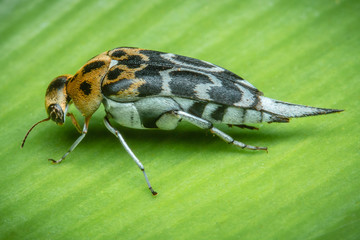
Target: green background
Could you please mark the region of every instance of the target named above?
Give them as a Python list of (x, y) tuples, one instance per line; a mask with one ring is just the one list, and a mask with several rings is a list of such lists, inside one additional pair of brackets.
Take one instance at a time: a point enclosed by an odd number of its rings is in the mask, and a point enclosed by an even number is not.
[[(360, 33), (360, 1), (239, 1), (235, 0), (207, 1), (153, 1), (67, 0), (59, 1), (37, 0), (1, 0), (0, 5), (0, 177), (0, 239), (360, 239), (360, 151), (359, 147)], [(88, 135), (73, 153), (60, 165), (51, 165), (46, 158), (60, 158), (79, 135), (69, 121), (62, 128), (51, 122), (41, 124), (31, 133), (23, 150), (19, 148), (23, 137), (32, 124), (46, 117), (44, 106), (44, 96), (47, 85), (55, 77), (62, 74), (73, 74), (90, 58), (102, 52), (120, 46), (132, 46), (180, 54), (209, 61), (235, 72), (259, 88), (266, 96), (285, 101), (321, 107), (345, 109), (343, 113), (292, 120), (289, 124), (259, 124), (260, 131), (220, 127), (235, 138), (249, 144), (269, 147), (269, 153), (238, 150), (210, 134), (183, 122), (175, 131), (146, 131), (127, 129), (118, 126), (130, 146), (145, 166), (154, 188), (160, 194), (154, 198), (150, 193), (141, 173), (117, 140), (103, 127), (104, 108), (100, 108), (91, 121)], [(72, 106), (71, 110), (81, 117)]]

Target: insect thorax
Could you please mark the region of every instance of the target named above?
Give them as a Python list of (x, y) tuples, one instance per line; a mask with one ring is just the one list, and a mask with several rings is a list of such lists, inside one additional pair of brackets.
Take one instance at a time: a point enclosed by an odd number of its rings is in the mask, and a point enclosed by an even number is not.
[(85, 116), (90, 116), (97, 110), (101, 103), (103, 98), (101, 91), (101, 82), (108, 70), (110, 65), (111, 59), (106, 53), (102, 53), (88, 61), (67, 83), (67, 92), (69, 96), (79, 111)]

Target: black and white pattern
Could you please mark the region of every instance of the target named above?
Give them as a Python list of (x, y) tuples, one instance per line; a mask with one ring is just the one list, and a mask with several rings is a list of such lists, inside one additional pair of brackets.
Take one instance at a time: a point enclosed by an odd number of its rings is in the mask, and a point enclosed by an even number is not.
[[(264, 97), (262, 93), (251, 84), (237, 75), (223, 68), (208, 62), (192, 58), (169, 53), (131, 48), (122, 48), (112, 51), (114, 58), (111, 62), (109, 71), (103, 84), (102, 89), (104, 96), (115, 103), (129, 102), (133, 101), (135, 106), (145, 102), (149, 105), (142, 104), (138, 111), (138, 120), (134, 126), (126, 124), (130, 127), (157, 128), (156, 121), (167, 111), (181, 110), (215, 123), (235, 124), (266, 122), (287, 122), (289, 118), (330, 113), (334, 110), (316, 108), (282, 102)], [(133, 87), (140, 81), (143, 83), (136, 88), (135, 95)], [(168, 108), (169, 101), (177, 103)], [(126, 76), (132, 76), (132, 78), (121, 78), (122, 74)], [(133, 94), (123, 95), (131, 90)], [(146, 97), (154, 100), (143, 101)]]
[[(209, 131), (227, 143), (242, 148), (253, 150), (267, 150), (267, 148), (248, 145), (235, 139), (213, 126), (214, 122), (252, 129), (256, 127), (247, 126), (242, 123), (277, 122), (286, 122), (293, 117), (300, 117), (338, 112), (342, 110), (310, 107), (283, 102), (265, 97), (251, 84), (235, 74), (211, 63), (196, 59), (173, 54), (134, 48), (117, 48), (98, 55), (90, 60), (74, 75), (63, 75), (58, 77), (49, 85), (45, 99), (48, 118), (41, 120), (31, 127), (23, 141), (22, 147), (29, 132), (38, 124), (45, 121), (52, 120), (59, 124), (63, 124), (66, 116), (70, 116), (73, 124), (81, 133), (69, 149), (59, 160), (49, 159), (52, 163), (60, 163), (72, 152), (87, 134), (90, 119), (97, 110), (102, 102), (105, 107), (106, 115), (103, 120), (106, 127), (120, 142), (142, 172), (144, 176), (149, 189), (154, 196), (158, 193), (153, 190), (143, 165), (132, 151), (118, 130), (112, 126), (109, 120), (111, 118), (121, 125), (132, 128), (145, 129), (157, 128), (171, 131), (182, 120), (200, 128)], [(73, 114), (67, 112), (68, 106), (72, 101), (85, 118), (82, 130)]]

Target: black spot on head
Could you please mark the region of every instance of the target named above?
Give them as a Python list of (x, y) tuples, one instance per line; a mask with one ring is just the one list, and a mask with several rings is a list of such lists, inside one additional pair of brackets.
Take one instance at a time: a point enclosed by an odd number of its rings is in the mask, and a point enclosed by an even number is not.
[(119, 58), (123, 56), (126, 56), (126, 53), (122, 50), (115, 50), (110, 56), (114, 57)]
[(197, 72), (189, 71), (173, 71), (169, 73), (171, 80), (169, 83), (169, 86), (171, 90), (171, 93), (175, 95), (175, 96), (179, 96), (192, 98), (196, 98), (196, 96), (195, 87), (200, 84), (208, 84), (213, 82), (209, 79), (209, 76)]
[(144, 62), (140, 56), (138, 55), (128, 55), (128, 58), (123, 60), (121, 60), (117, 63), (120, 65), (125, 65), (130, 68), (136, 68), (140, 67), (141, 64), (144, 63)]
[(95, 61), (90, 63), (89, 63), (84, 66), (82, 72), (84, 74), (85, 74), (95, 69), (102, 67), (102, 66), (106, 64), (102, 61)]
[(223, 105), (219, 105), (221, 106), (218, 106), (216, 110), (213, 112), (212, 112), (211, 116), (214, 120), (218, 121), (222, 121), (225, 111), (227, 108), (227, 106)]
[(85, 95), (89, 95), (90, 94), (92, 89), (91, 88), (91, 84), (89, 84), (89, 83), (85, 81), (81, 83), (80, 86), (80, 90), (81, 90), (83, 91)]
[(64, 87), (66, 83), (67, 79), (68, 78), (64, 76), (60, 76), (56, 78), (49, 84), (49, 85), (47, 89), (46, 94), (55, 90), (62, 90)]
[(107, 77), (109, 80), (113, 80), (118, 78), (118, 76), (125, 70), (118, 69), (120, 68), (116, 68), (112, 70), (111, 70), (108, 72)]

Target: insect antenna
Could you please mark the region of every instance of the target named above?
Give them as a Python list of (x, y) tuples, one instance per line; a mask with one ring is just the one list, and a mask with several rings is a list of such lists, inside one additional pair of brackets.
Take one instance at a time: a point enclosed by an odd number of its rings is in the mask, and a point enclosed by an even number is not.
[(21, 146), (22, 149), (24, 145), (27, 138), (29, 134), (35, 126), (39, 124), (40, 123), (50, 120), (50, 117), (46, 118), (42, 120), (41, 120), (33, 125), (28, 131), (23, 140)]

